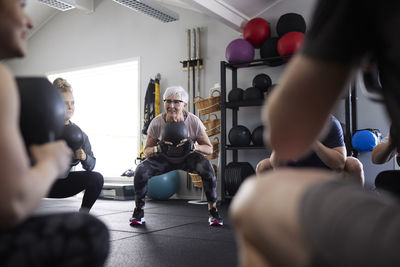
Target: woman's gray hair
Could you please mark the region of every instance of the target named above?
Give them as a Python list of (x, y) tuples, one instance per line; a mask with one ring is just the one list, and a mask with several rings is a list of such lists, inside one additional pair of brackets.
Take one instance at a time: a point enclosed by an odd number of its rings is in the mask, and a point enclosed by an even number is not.
[(180, 86), (171, 86), (166, 89), (163, 95), (163, 97), (164, 101), (167, 97), (172, 96), (179, 95), (184, 103), (188, 103), (188, 98), (189, 98), (188, 94), (184, 88)]

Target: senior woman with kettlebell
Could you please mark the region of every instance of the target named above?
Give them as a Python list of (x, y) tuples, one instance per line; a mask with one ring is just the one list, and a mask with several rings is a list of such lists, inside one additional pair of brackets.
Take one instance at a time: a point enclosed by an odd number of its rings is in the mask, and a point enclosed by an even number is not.
[(146, 159), (136, 167), (134, 180), (135, 200), (136, 207), (130, 220), (130, 226), (143, 224), (145, 222), (144, 215), (145, 198), (147, 190), (147, 182), (151, 177), (174, 170), (178, 169), (193, 173), (199, 174), (202, 179), (205, 194), (208, 202), (209, 220), (209, 225), (214, 226), (218, 226), (223, 224), (222, 218), (220, 217), (216, 207), (217, 196), (216, 187), (217, 186), (215, 173), (211, 164), (203, 155), (210, 155), (212, 152), (212, 145), (205, 131), (205, 127), (197, 116), (185, 110), (188, 102), (188, 94), (185, 89), (179, 86), (168, 87), (163, 96), (164, 108), (164, 112), (153, 119), (149, 125), (147, 138), (144, 152)]

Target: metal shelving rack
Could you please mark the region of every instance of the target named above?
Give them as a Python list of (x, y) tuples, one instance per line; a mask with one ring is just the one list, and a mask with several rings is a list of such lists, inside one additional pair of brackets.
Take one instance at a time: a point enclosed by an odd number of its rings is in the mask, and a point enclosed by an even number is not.
[(227, 69), (231, 70), (232, 78), (232, 89), (237, 88), (237, 75), (238, 69), (255, 67), (256, 66), (267, 66), (267, 60), (285, 58), (283, 57), (273, 57), (275, 58), (261, 59), (245, 62), (241, 62), (239, 67), (237, 63), (228, 63), (224, 61), (220, 61), (220, 72), (221, 96), (221, 166), (221, 199), (224, 201), (232, 197), (226, 194), (225, 181), (225, 168), (227, 164), (227, 151), (232, 151), (232, 159), (234, 163), (238, 161), (238, 150), (244, 150), (265, 149), (265, 146), (255, 146), (253, 145), (245, 147), (236, 147), (227, 144), (226, 113), (228, 109), (232, 110), (232, 127), (238, 125), (238, 116), (239, 108), (244, 107), (259, 107), (263, 105), (264, 101), (263, 99), (249, 101), (227, 102), (226, 97), (227, 93), (226, 88), (226, 81)]
[[(265, 149), (265, 147), (256, 146), (240, 147), (231, 146), (227, 144), (226, 113), (227, 109), (232, 109), (232, 127), (238, 125), (238, 112), (240, 107), (259, 107), (263, 105), (264, 100), (241, 101), (235, 102), (227, 102), (226, 99), (227, 92), (226, 91), (226, 72), (228, 68), (232, 73), (232, 89), (237, 88), (237, 75), (238, 69), (255, 67), (256, 66), (264, 66), (269, 67), (266, 61), (277, 59), (289, 58), (291, 56), (283, 56), (281, 57), (274, 57), (255, 60), (247, 62), (241, 62), (239, 67), (237, 63), (230, 63), (223, 61), (220, 62), (221, 90), (221, 167), (221, 199), (223, 201), (232, 197), (226, 195), (225, 184), (225, 168), (227, 164), (227, 151), (232, 151), (232, 158), (233, 162), (238, 162), (238, 151), (242, 150)], [(345, 127), (346, 145), (347, 149), (357, 156), (352, 149), (351, 144), (351, 137), (357, 128), (357, 109), (355, 84), (352, 83), (345, 102), (346, 129)]]

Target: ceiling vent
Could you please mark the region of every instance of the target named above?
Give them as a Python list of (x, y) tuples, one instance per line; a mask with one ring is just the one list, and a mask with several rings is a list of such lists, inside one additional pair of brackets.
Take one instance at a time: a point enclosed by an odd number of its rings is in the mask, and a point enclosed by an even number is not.
[(57, 9), (61, 11), (66, 11), (75, 8), (81, 9), (87, 13), (90, 13), (94, 11), (94, 7), (93, 0), (36, 0), (53, 8)]
[(175, 21), (179, 19), (179, 15), (176, 13), (152, 1), (148, 0), (112, 0), (124, 6), (134, 10), (152, 17), (165, 23)]

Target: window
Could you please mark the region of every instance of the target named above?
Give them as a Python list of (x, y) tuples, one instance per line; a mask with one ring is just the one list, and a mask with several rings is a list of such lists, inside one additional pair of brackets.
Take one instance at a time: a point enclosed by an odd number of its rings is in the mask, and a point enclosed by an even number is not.
[[(71, 120), (79, 126), (88, 136), (95, 156), (97, 160), (95, 170), (102, 173), (106, 177), (119, 177), (123, 172), (132, 167), (140, 147), (140, 102), (139, 77), (139, 59), (132, 60), (99, 66), (49, 74), (48, 77), (52, 83), (58, 76), (65, 79), (72, 85), (75, 102), (75, 112)], [(81, 168), (80, 164), (77, 170)]]

